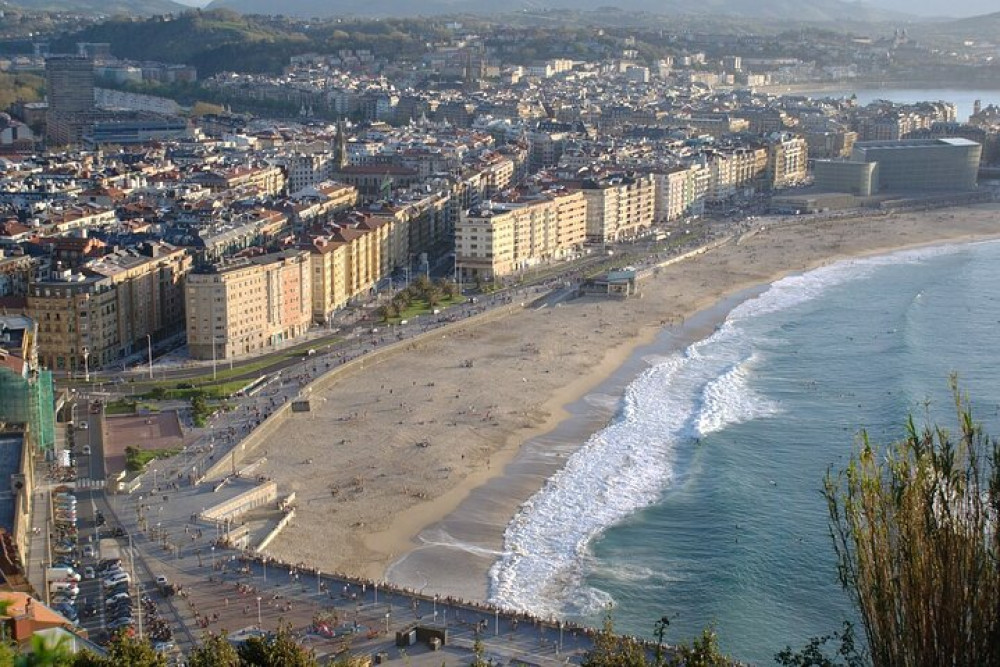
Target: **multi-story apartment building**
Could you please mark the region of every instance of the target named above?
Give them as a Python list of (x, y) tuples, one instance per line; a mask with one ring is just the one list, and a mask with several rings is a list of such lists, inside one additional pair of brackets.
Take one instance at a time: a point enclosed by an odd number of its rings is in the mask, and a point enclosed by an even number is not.
[(32, 283), (28, 289), (27, 311), (39, 324), (38, 353), (40, 362), (49, 368), (67, 371), (111, 367), (133, 354), (146, 349), (147, 343), (179, 330), (178, 323), (184, 320), (183, 281), (191, 266), (191, 259), (183, 250), (158, 242), (116, 252), (84, 265), (80, 272), (65, 270), (55, 272), (51, 279)]
[(675, 166), (652, 174), (654, 179), (656, 196), (654, 219), (659, 223), (675, 220), (688, 214), (690, 208), (687, 193), (689, 189), (690, 168), (682, 166)]
[(580, 190), (543, 195), (513, 202), (490, 204), (468, 211), (461, 219), (456, 227), (456, 255), (457, 269), (463, 279), (493, 279), (503, 277), (540, 263), (568, 256), (582, 245), (587, 237), (588, 201)]
[(229, 169), (205, 172), (192, 179), (192, 182), (198, 183), (214, 191), (238, 189), (252, 190), (264, 195), (277, 195), (283, 191), (286, 181), (285, 172), (278, 166), (240, 166)]
[(655, 180), (652, 174), (622, 174), (597, 181), (591, 180), (570, 184), (582, 192), (587, 201), (587, 241), (593, 243), (611, 242), (633, 237), (653, 224), (655, 216)]
[(193, 359), (222, 359), (264, 352), (300, 336), (308, 330), (312, 317), (312, 284), (308, 251), (288, 250), (251, 258), (241, 258), (231, 263), (202, 267), (189, 274), (185, 290), (186, 316), (189, 353)]
[(45, 64), (46, 88), (49, 104), (46, 119), (46, 137), (51, 143), (59, 145), (79, 143), (82, 138), (83, 130), (92, 119), (95, 109), (94, 65), (91, 59), (86, 57), (66, 56), (47, 57)]
[(312, 273), (312, 308), (313, 320), (320, 324), (327, 322), (333, 313), (358, 297), (366, 295), (373, 289), (380, 277), (381, 254), (384, 248), (390, 224), (384, 220), (378, 220), (369, 217), (352, 226), (339, 227), (328, 236), (315, 238), (310, 249), (310, 269)]
[(805, 138), (787, 133), (776, 133), (769, 138), (767, 146), (767, 157), (766, 186), (772, 189), (779, 189), (802, 183), (806, 179), (808, 162), (808, 145)]
[(306, 188), (328, 181), (334, 157), (332, 152), (315, 152), (313, 153), (296, 153), (289, 156), (285, 159), (288, 181), (288, 192), (292, 194), (297, 193)]
[(28, 311), (38, 323), (38, 358), (41, 365), (57, 371), (77, 371), (110, 366), (121, 357), (121, 341), (119, 335), (116, 288), (111, 279), (64, 270), (54, 274), (54, 278), (30, 284), (27, 301)]

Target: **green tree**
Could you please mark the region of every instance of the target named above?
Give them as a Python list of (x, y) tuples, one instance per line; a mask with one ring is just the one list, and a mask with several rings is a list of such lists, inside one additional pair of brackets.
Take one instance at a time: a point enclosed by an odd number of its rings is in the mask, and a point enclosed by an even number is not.
[(118, 632), (113, 637), (107, 649), (107, 657), (101, 657), (87, 651), (82, 651), (76, 654), (72, 663), (73, 667), (149, 667), (167, 667), (168, 663), (165, 656), (156, 652), (147, 640), (141, 640), (130, 632)]
[(242, 663), (256, 667), (317, 667), (318, 663), (312, 652), (305, 649), (298, 645), (289, 625), (282, 625), (274, 636), (266, 638), (253, 637), (246, 642), (237, 650)]
[(824, 486), (840, 580), (859, 610), (873, 663), (877, 665), (1000, 665), (1000, 483), (1000, 447), (974, 420), (968, 401), (961, 396), (953, 376), (952, 388), (959, 429), (953, 434), (935, 425), (917, 429), (910, 417), (904, 439), (880, 450), (862, 433), (859, 450), (840, 474), (828, 473)]
[(671, 667), (727, 667), (733, 663), (729, 657), (722, 653), (718, 645), (717, 635), (713, 628), (706, 628), (700, 637), (692, 642), (690, 646), (683, 643), (672, 650), (673, 655), (667, 664)]
[(221, 634), (207, 633), (202, 638), (201, 645), (192, 650), (188, 655), (187, 664), (191, 667), (238, 667), (240, 663), (240, 658), (236, 649)]
[(50, 640), (46, 636), (36, 634), (31, 637), (31, 652), (17, 656), (13, 663), (16, 667), (68, 667), (74, 663), (73, 656), (65, 636)]
[(598, 632), (594, 638), (593, 648), (586, 653), (582, 662), (582, 667), (647, 667), (649, 663), (644, 647), (638, 641), (631, 637), (617, 635), (614, 630), (611, 608), (610, 604), (606, 613), (602, 630)]
[[(813, 637), (801, 651), (793, 652), (790, 646), (775, 655), (775, 662), (782, 667), (863, 667), (866, 663), (864, 657), (856, 645), (853, 625), (845, 620), (842, 631), (819, 637)], [(836, 648), (836, 655), (831, 657), (826, 649), (828, 644)]]

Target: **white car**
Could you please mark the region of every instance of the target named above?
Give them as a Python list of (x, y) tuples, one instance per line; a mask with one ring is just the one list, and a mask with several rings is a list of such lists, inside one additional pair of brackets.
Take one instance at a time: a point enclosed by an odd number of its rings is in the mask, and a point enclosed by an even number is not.
[(130, 576), (125, 572), (118, 572), (103, 580), (103, 584), (105, 588), (111, 588), (122, 583), (130, 583)]
[(83, 553), (84, 557), (89, 558), (93, 558), (95, 555), (95, 550), (93, 546), (88, 544), (84, 548)]

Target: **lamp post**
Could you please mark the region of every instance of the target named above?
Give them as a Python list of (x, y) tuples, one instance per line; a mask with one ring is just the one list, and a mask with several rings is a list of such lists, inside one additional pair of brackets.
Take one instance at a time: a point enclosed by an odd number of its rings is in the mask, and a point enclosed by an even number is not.
[(85, 346), (83, 349), (83, 354), (85, 370), (85, 382), (89, 382), (89, 348)]
[(267, 581), (266, 574), (266, 565), (267, 559), (266, 557), (262, 557), (263, 575), (263, 581), (265, 582)]
[(657, 637), (656, 662), (657, 665), (662, 665), (663, 637), (670, 622), (668, 617), (665, 614), (660, 620), (655, 623), (655, 633)]
[(318, 569), (316, 575), (317, 594), (318, 596), (321, 592), (321, 573)]
[(215, 569), (215, 560), (214, 556), (215, 550), (216, 549), (214, 545), (210, 547), (210, 548), (212, 560), (212, 566), (213, 572)]
[(212, 351), (213, 373), (213, 381), (217, 380), (217, 366), (216, 347), (216, 343), (217, 337), (213, 335), (212, 340)]
[(256, 598), (257, 605), (258, 625), (258, 629), (262, 629), (261, 605), (262, 598), (258, 595)]
[(152, 362), (151, 341), (151, 334), (146, 334), (147, 342), (148, 361), (149, 379), (152, 380), (153, 378), (153, 366)]
[(388, 635), (390, 631), (390, 612), (386, 612), (385, 616), (386, 628), (386, 634)]

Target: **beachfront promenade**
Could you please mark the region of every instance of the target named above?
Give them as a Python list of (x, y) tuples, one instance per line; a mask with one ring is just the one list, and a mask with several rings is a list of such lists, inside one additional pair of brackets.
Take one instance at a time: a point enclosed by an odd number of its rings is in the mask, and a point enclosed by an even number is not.
[[(389, 660), (406, 659), (417, 664), (441, 664), (442, 659), (469, 658), (478, 633), (486, 654), (516, 659), (532, 664), (559, 664), (578, 661), (591, 645), (589, 631), (510, 613), (482, 604), (439, 598), (428, 592), (409, 591), (344, 576), (321, 573), (303, 566), (277, 562), (264, 556), (223, 548), (216, 534), (205, 525), (175, 516), (178, 510), (194, 508), (204, 501), (203, 490), (212, 488), (204, 484), (171, 491), (165, 504), (159, 491), (154, 496), (157, 505), (149, 505), (151, 486), (130, 496), (110, 496), (110, 510), (132, 538), (132, 544), (144, 566), (137, 569), (144, 588), (150, 589), (153, 577), (164, 576), (180, 587), (179, 594), (170, 600), (191, 634), (177, 633), (178, 647), (186, 652), (203, 632), (229, 633), (253, 626), (273, 631), (281, 624), (289, 624), (304, 644), (321, 656), (334, 655), (346, 650), (358, 653), (386, 653)], [(443, 654), (431, 651), (427, 645), (406, 646), (402, 652), (395, 645), (395, 633), (417, 624), (447, 628), (449, 638)], [(158, 534), (183, 536), (178, 549), (173, 541), (150, 537), (148, 527), (155, 515)], [(158, 511), (170, 506), (175, 512)]]

